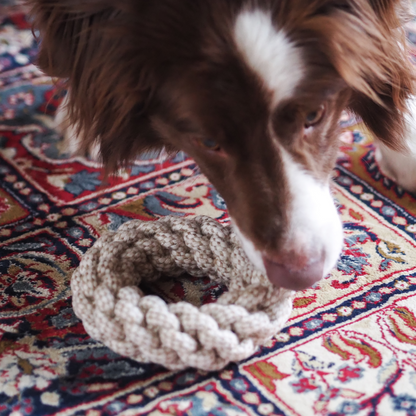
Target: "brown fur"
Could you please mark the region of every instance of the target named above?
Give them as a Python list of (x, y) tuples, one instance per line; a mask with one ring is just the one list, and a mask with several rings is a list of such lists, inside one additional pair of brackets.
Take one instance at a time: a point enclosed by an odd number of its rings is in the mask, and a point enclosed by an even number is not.
[[(288, 215), (286, 208), (290, 198), (281, 164), (281, 156), (274, 145), (274, 134), (297, 161), (321, 181), (327, 181), (336, 158), (338, 118), (342, 110), (348, 107), (360, 116), (371, 130), (388, 146), (398, 149), (403, 146), (404, 120), (407, 99), (413, 92), (413, 72), (405, 52), (397, 46), (405, 43), (401, 22), (405, 20), (405, 7), (397, 0), (112, 0), (30, 0), (35, 25), (40, 31), (41, 42), (39, 64), (47, 74), (66, 79), (70, 91), (69, 112), (71, 121), (77, 125), (86, 149), (98, 140), (105, 167), (113, 171), (146, 150), (165, 148), (185, 151), (193, 157), (224, 198), (233, 217), (245, 234), (259, 249), (274, 253), (282, 250)], [(273, 114), (273, 134), (268, 129), (270, 99), (257, 78), (244, 63), (235, 46), (232, 35), (233, 19), (237, 11), (255, 5), (270, 9), (278, 26), (284, 28), (290, 39), (305, 50), (308, 75), (291, 99), (280, 104)], [(323, 102), (327, 103), (323, 123), (311, 132), (304, 129), (305, 116)], [(221, 152), (206, 151), (197, 141), (206, 137), (215, 139), (221, 147)]]

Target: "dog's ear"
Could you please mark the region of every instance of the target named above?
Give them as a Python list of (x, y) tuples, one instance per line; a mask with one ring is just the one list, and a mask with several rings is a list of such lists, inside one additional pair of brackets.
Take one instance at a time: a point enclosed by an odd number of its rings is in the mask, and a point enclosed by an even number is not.
[(407, 99), (414, 93), (414, 71), (407, 52), (404, 30), (398, 22), (407, 20), (404, 16), (405, 5), (398, 0), (322, 0), (314, 3), (326, 4), (315, 15), (305, 20), (306, 29), (311, 31), (316, 38), (316, 48), (320, 49), (345, 82), (352, 92), (350, 107), (379, 139), (387, 145), (398, 150), (404, 148), (405, 120), (407, 110)]
[(375, 97), (363, 91), (354, 91), (351, 103), (351, 107), (363, 120), (376, 137), (388, 146), (396, 150), (402, 150), (406, 148), (405, 137), (407, 128), (405, 118), (409, 110), (407, 102), (415, 92), (415, 73), (406, 44), (406, 35), (403, 25), (412, 20), (411, 5), (409, 0), (370, 0), (371, 7), (375, 14), (373, 18), (370, 10), (363, 24), (371, 24), (373, 36), (372, 43), (375, 47), (373, 56), (369, 63), (373, 66), (369, 79), (369, 85), (375, 93)]
[(72, 73), (72, 67), (74, 66), (76, 57), (80, 53), (82, 48), (81, 44), (86, 38), (81, 34), (89, 29), (91, 24), (99, 19), (104, 13), (105, 8), (100, 8), (95, 1), (93, 7), (86, 7), (76, 3), (82, 2), (74, 2), (73, 7), (68, 0), (61, 1), (57, 0), (28, 0), (28, 3), (31, 7), (30, 13), (32, 20), (34, 29), (40, 32), (38, 57), (37, 58), (37, 64), (49, 75), (54, 77), (65, 78), (69, 77)]
[(396, 28), (401, 27), (405, 24), (412, 20), (413, 16), (411, 1), (409, 0), (369, 0), (371, 6), (381, 20), (391, 28)]
[(134, 21), (135, 11), (123, 10), (124, 6), (135, 2), (96, 0), (83, 1), (65, 0), (29, 0), (32, 6), (32, 15), (35, 29), (39, 30), (40, 36), (39, 66), (49, 75), (66, 79), (66, 86), (69, 92), (67, 109), (70, 123), (76, 126), (83, 148), (88, 149), (94, 141), (99, 143), (102, 160), (108, 171), (113, 171), (129, 162), (142, 152), (161, 148), (162, 144), (151, 126), (150, 117), (152, 97), (155, 87), (155, 72), (151, 68), (151, 57), (147, 56), (150, 46), (145, 44), (137, 33), (137, 22)]

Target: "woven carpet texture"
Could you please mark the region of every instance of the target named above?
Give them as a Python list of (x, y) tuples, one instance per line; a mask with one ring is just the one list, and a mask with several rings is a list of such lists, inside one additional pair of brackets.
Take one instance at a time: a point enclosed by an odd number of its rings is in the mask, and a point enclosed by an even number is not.
[[(83, 255), (102, 234), (132, 219), (154, 220), (167, 215), (183, 216), (205, 214), (226, 225), (229, 220), (223, 199), (199, 171), (193, 160), (181, 153), (170, 159), (148, 154), (105, 184), (100, 166), (92, 160), (65, 154), (60, 137), (51, 126), (58, 99), (52, 81), (35, 67), (36, 45), (24, 13), (3, 0), (0, 4), (0, 406), (0, 416), (58, 415), (62, 416), (159, 415), (222, 416), (263, 415), (269, 416), (350, 415), (415, 416), (416, 410), (416, 200), (382, 175), (375, 162), (372, 139), (355, 119), (344, 113), (338, 162), (334, 171), (333, 192), (344, 223), (345, 243), (342, 255), (332, 274), (313, 288), (298, 293), (290, 320), (282, 332), (246, 361), (228, 366), (222, 371), (210, 373), (196, 370), (170, 371), (156, 365), (139, 363), (116, 354), (89, 337), (71, 307), (70, 277)], [(145, 292), (159, 295), (172, 302), (185, 299), (197, 305), (214, 301), (226, 289), (205, 278), (185, 277), (142, 287)], [(416, 40), (416, 33), (409, 29), (409, 42)]]

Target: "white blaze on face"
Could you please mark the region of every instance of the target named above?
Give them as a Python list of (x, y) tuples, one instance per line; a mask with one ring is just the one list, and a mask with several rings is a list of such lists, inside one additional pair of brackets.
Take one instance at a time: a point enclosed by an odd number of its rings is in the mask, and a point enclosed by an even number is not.
[[(284, 247), (285, 252), (289, 253), (288, 264), (283, 264), (290, 270), (294, 265), (289, 263), (293, 253), (293, 260), (297, 256), (304, 258), (311, 264), (324, 257), (323, 277), (327, 275), (336, 264), (343, 246), (343, 233), (342, 224), (329, 189), (329, 185), (318, 181), (293, 160), (289, 154), (282, 149), (284, 169), (291, 196), (291, 202), (287, 208), (289, 221), (287, 232), (285, 236)], [(240, 230), (233, 221), (233, 226), (242, 243), (243, 248), (253, 265), (265, 274), (265, 267), (263, 263), (262, 254)]]
[[(325, 256), (324, 271), (325, 276), (334, 267), (342, 248), (343, 238), (342, 225), (329, 190), (329, 185), (320, 182), (316, 179), (292, 158), (280, 145), (278, 136), (276, 142), (282, 158), (283, 167), (291, 196), (291, 205), (287, 207), (289, 220), (288, 231), (285, 240), (285, 251), (305, 255), (311, 263)], [(301, 49), (288, 39), (285, 33), (274, 26), (270, 14), (261, 10), (255, 9), (242, 11), (237, 17), (234, 30), (235, 41), (238, 49), (245, 62), (262, 82), (264, 87), (273, 97), (270, 110), (271, 114), (279, 102), (290, 97), (300, 83), (305, 73)], [(246, 253), (255, 266), (265, 272), (262, 255), (234, 224), (235, 229), (241, 240)]]
[[(313, 263), (324, 257), (324, 264), (323, 277), (328, 274), (336, 264), (342, 249), (343, 241), (343, 235), (342, 224), (329, 189), (329, 185), (318, 181), (293, 160), (287, 152), (281, 149), (283, 160), (284, 169), (291, 196), (291, 203), (287, 208), (289, 221), (287, 233), (285, 236), (284, 249), (288, 254), (293, 253), (293, 258), (297, 255), (307, 259), (308, 263)], [(265, 269), (262, 258), (262, 253), (256, 249), (251, 241), (246, 238), (234, 222), (234, 228), (241, 241), (244, 250), (255, 267), (265, 273)], [(290, 271), (292, 264), (285, 264)]]
[(274, 106), (280, 101), (290, 96), (303, 77), (304, 69), (300, 48), (298, 48), (290, 41), (282, 30), (278, 30), (274, 27), (270, 13), (258, 9), (242, 11), (237, 17), (234, 29), (234, 38), (238, 49), (247, 64), (257, 75), (263, 82), (265, 88), (272, 92)]
[(342, 224), (329, 189), (329, 184), (320, 182), (298, 164), (293, 159), (283, 148), (281, 152), (285, 172), (291, 195), (291, 205), (289, 209), (289, 227), (286, 246), (287, 251), (303, 251), (311, 263), (320, 259), (323, 254), (325, 258), (324, 267), (324, 275), (328, 274), (335, 265), (342, 249), (343, 237)]

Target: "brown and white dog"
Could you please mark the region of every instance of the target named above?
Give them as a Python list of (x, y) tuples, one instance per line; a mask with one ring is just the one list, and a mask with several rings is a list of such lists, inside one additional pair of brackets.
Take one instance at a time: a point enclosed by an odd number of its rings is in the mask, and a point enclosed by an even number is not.
[(383, 169), (408, 190), (416, 190), (416, 156), (409, 155), (411, 150), (416, 154), (416, 124), (411, 120), (416, 107), (412, 103), (414, 75), (406, 51), (403, 24), (407, 19), (408, 3), (397, 0), (31, 0), (35, 27), (40, 31), (39, 65), (47, 74), (65, 79), (69, 92), (67, 103), (58, 116), (69, 123), (68, 129), (79, 138), (83, 150), (98, 144), (103, 164), (111, 171), (151, 149), (182, 150), (194, 158), (202, 170), (225, 199), (230, 215), (248, 256), (258, 268), (264, 271), (275, 285), (295, 289), (307, 288), (329, 273), (336, 263), (343, 244), (342, 226), (330, 192), (330, 178), (338, 147), (338, 121), (342, 110), (347, 109), (360, 116), (379, 141), (377, 157)]

